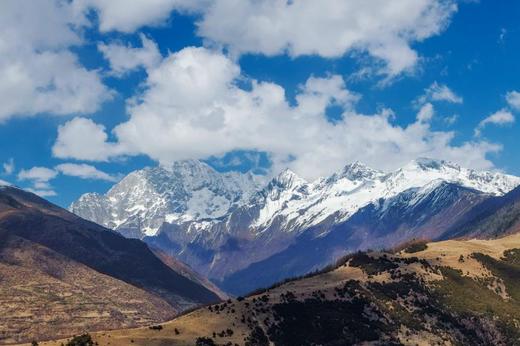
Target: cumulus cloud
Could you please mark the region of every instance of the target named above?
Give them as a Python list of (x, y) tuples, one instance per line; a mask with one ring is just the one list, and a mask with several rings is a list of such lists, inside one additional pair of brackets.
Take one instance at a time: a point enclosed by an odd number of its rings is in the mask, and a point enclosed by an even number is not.
[(95, 167), (91, 165), (85, 164), (65, 163), (56, 166), (55, 170), (65, 175), (87, 179), (100, 180), (112, 182), (116, 182), (120, 179), (107, 173), (99, 170)]
[[(419, 156), (447, 159), (473, 168), (490, 168), (493, 164), (485, 157), (488, 153), (500, 150), (500, 146), (483, 141), (466, 142), (459, 145), (452, 144), (455, 134), (451, 132), (433, 131), (429, 123), (434, 111), (431, 104), (425, 105), (418, 115), (416, 121), (406, 125), (398, 125), (395, 121), (396, 116), (391, 110), (383, 109), (375, 114), (359, 114), (354, 107), (360, 96), (348, 90), (342, 76), (311, 77), (300, 87), (293, 103), (288, 100), (282, 87), (274, 83), (246, 79), (235, 62), (224, 55), (208, 49), (190, 47), (169, 55), (157, 66), (149, 69), (144, 91), (128, 103), (129, 120), (116, 126), (112, 131), (114, 140), (110, 140), (104, 127), (86, 119), (76, 118), (60, 127), (54, 150), (55, 156), (93, 160), (105, 160), (122, 155), (146, 155), (166, 166), (176, 160), (192, 158), (202, 159), (236, 150), (268, 152), (275, 171), (287, 166), (309, 179), (330, 173), (350, 161), (359, 160), (382, 169), (393, 169)], [(342, 118), (332, 123), (326, 117), (330, 106), (342, 107)]]
[(75, 12), (71, 3), (57, 0), (44, 0), (33, 2), (14, 0), (0, 1), (0, 81), (0, 105), (0, 122), (15, 116), (27, 116), (43, 113), (50, 113), (60, 115), (89, 113), (98, 110), (102, 102), (110, 98), (111, 94), (96, 71), (89, 70), (82, 66), (75, 55), (69, 48), (75, 45), (81, 44), (82, 40), (75, 29), (87, 24), (85, 17)]
[(426, 103), (426, 104), (422, 106), (417, 115), (417, 121), (421, 123), (425, 123), (430, 121), (433, 117), (434, 113), (434, 108), (432, 104), (430, 103)]
[(481, 121), (475, 130), (475, 135), (480, 136), (482, 131), (486, 126), (491, 124), (500, 126), (504, 126), (515, 122), (515, 118), (513, 114), (509, 111), (505, 109), (500, 109), (502, 110), (497, 111)]
[(415, 66), (419, 58), (417, 52), (411, 48), (411, 44), (438, 34), (444, 30), (457, 7), (455, 2), (450, 0), (400, 0), (396, 1), (376, 0), (372, 1), (360, 0), (345, 1), (341, 0), (316, 1), (312, 0), (289, 1), (283, 0), (222, 0), (213, 2), (206, 8), (198, 26), (198, 34), (209, 42), (226, 47), (234, 54), (258, 53), (270, 56), (287, 53), (294, 57), (304, 55), (317, 55), (329, 58), (337, 58), (353, 52), (365, 52), (384, 63), (383, 73), (394, 76)]
[(506, 100), (509, 106), (513, 109), (518, 111), (519, 109), (520, 111), (520, 92), (516, 91), (511, 91), (506, 94)]
[(106, 44), (102, 43), (98, 44), (98, 48), (109, 62), (113, 74), (117, 76), (121, 76), (140, 67), (149, 68), (158, 64), (162, 59), (160, 52), (156, 43), (148, 38), (144, 35), (140, 33), (140, 38), (142, 43), (142, 47), (133, 47), (117, 43)]
[(122, 153), (121, 147), (107, 142), (108, 137), (103, 126), (95, 123), (91, 120), (86, 118), (77, 117), (58, 127), (58, 138), (52, 149), (53, 155), (60, 158), (72, 158), (80, 160), (94, 160), (103, 161), (112, 156)]
[(337, 58), (352, 53), (367, 53), (373, 58), (383, 63), (379, 73), (395, 76), (403, 72), (412, 70), (420, 58), (411, 45), (438, 34), (445, 29), (457, 7), (455, 0), (397, 0), (393, 1), (379, 0), (326, 0), (322, 1), (306, 0), (293, 1), (281, 0), (146, 0), (127, 1), (123, 0), (75, 0), (76, 11), (87, 11), (91, 9), (98, 13), (100, 31), (112, 31), (133, 32), (143, 26), (164, 24), (171, 11), (190, 12), (200, 16), (197, 32), (207, 44), (226, 48), (234, 55), (251, 53), (271, 56), (285, 54), (295, 57), (305, 55), (317, 55), (328, 58)]
[(17, 179), (20, 181), (27, 181), (32, 185), (27, 190), (44, 197), (55, 196), (56, 193), (50, 182), (55, 179), (60, 174), (76, 177), (83, 179), (99, 180), (112, 182), (116, 182), (119, 178), (102, 171), (91, 165), (85, 164), (67, 163), (63, 163), (52, 168), (37, 166), (27, 169), (22, 169), (18, 174)]
[(172, 10), (183, 11), (190, 11), (199, 10), (209, 3), (209, 0), (134, 0), (130, 1), (126, 0), (75, 0), (74, 4), (76, 11), (81, 12), (93, 10), (98, 14), (99, 20), (99, 28), (102, 32), (113, 31), (117, 31), (129, 33), (133, 32), (143, 26), (160, 25), (164, 23), (168, 18)]
[(425, 93), (417, 99), (417, 104), (423, 104), (427, 102), (441, 101), (460, 104), (463, 103), (463, 98), (459, 96), (454, 92), (447, 86), (443, 84), (438, 84), (437, 82), (433, 82), (429, 87), (425, 89)]
[(28, 181), (33, 185), (28, 190), (43, 197), (53, 196), (57, 195), (50, 184), (50, 181), (55, 178), (58, 174), (55, 170), (44, 167), (33, 167), (27, 170), (24, 169), (19, 172), (18, 176), (18, 180), (23, 181)]
[(14, 158), (10, 158), (6, 163), (5, 161), (2, 165), (3, 169), (3, 174), (6, 175), (10, 175), (14, 172), (15, 168)]
[(19, 180), (28, 180), (42, 182), (47, 182), (55, 178), (58, 174), (55, 170), (44, 167), (34, 167), (27, 170), (24, 169), (19, 172), (18, 177)]

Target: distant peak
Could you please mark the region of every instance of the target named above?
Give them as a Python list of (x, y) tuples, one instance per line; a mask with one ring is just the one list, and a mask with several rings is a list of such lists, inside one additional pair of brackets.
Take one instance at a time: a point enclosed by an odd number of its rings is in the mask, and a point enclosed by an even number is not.
[(305, 184), (307, 182), (302, 178), (300, 177), (294, 172), (288, 168), (286, 168), (277, 175), (272, 181), (284, 187), (292, 187)]
[(352, 180), (371, 179), (380, 174), (381, 172), (370, 167), (363, 163), (359, 161), (355, 161), (348, 164), (338, 173), (334, 175), (337, 179), (338, 177), (342, 178), (344, 177)]
[(353, 171), (373, 171), (374, 169), (359, 161), (354, 161), (354, 162), (347, 164), (343, 169), (344, 172)]

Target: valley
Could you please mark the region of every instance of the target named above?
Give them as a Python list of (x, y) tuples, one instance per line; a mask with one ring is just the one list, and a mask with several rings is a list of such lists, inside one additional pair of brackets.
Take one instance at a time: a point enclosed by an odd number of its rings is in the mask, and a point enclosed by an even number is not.
[[(286, 278), (301, 275), (328, 265), (349, 252), (360, 250), (389, 248), (412, 239), (436, 240), (449, 238), (456, 232), (459, 238), (469, 232), (460, 228), (466, 217), (478, 209), (487, 210), (485, 205), (499, 200), (520, 184), (520, 178), (499, 173), (473, 170), (446, 161), (421, 158), (391, 172), (384, 172), (373, 169), (359, 162), (351, 163), (332, 175), (308, 182), (287, 169), (262, 184), (261, 178), (250, 173), (219, 173), (204, 163), (194, 160), (177, 162), (168, 170), (160, 167), (148, 168), (131, 173), (104, 195), (86, 194), (71, 205), (70, 210), (87, 219), (105, 225), (128, 237), (136, 237), (180, 260), (211, 280), (223, 290), (236, 295), (242, 295), (259, 287), (266, 287)], [(474, 232), (472, 236), (479, 237), (479, 232)]]
[[(467, 171), (450, 163), (421, 160), (396, 173), (379, 176), (360, 164), (351, 165), (339, 180), (359, 185), (331, 198), (337, 206), (333, 216), (301, 230), (288, 228), (293, 223), (282, 217), (292, 203), (302, 204), (303, 181), (285, 171), (256, 193), (248, 192), (248, 201), (229, 206), (228, 215), (176, 223), (163, 222), (156, 235), (142, 236), (143, 242), (122, 229), (110, 230), (79, 217), (21, 189), (9, 186), (0, 187), (0, 268), (2, 295), (0, 342), (10, 345), (37, 339), (39, 345), (60, 345), (85, 332), (100, 345), (282, 345), (405, 344), (488, 344), (494, 339), (505, 345), (518, 338), (520, 277), (520, 187), (516, 187), (519, 178), (494, 173)], [(384, 190), (390, 186), (396, 191), (382, 197), (377, 194), (366, 197), (366, 204), (351, 212), (338, 208), (361, 189)], [(255, 228), (263, 206), (278, 200), (285, 200), (272, 211), (274, 220), (264, 231)], [(191, 175), (209, 167), (189, 162)], [(405, 186), (396, 187), (396, 178), (404, 174)], [(409, 173), (424, 175), (414, 181)], [(374, 187), (374, 178), (386, 187)], [(131, 184), (140, 191), (143, 184)]]
[(455, 0), (0, 0), (0, 346), (520, 346), (520, 29), (520, 1)]
[[(255, 293), (249, 296), (203, 307), (161, 325), (161, 329), (144, 328), (93, 333), (92, 338), (101, 345), (194, 345), (199, 339), (198, 345), (269, 345), (307, 345), (316, 344), (329, 345), (373, 343), (402, 345), (491, 344), (514, 344), (520, 335), (517, 325), (520, 320), (520, 284), (517, 278), (520, 273), (520, 235), (516, 234), (493, 240), (453, 240), (410, 246), (396, 253), (384, 252), (356, 253), (346, 257), (335, 266), (318, 273), (277, 285), (273, 288)], [(44, 343), (40, 345), (60, 345), (59, 341)]]

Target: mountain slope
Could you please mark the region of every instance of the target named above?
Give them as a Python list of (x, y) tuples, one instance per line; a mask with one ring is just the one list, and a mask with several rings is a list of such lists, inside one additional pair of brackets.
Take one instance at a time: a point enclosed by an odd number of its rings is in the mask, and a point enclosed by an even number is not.
[[(68, 330), (78, 330), (89, 316), (98, 322), (93, 324), (103, 329), (131, 325), (140, 325), (159, 320), (199, 304), (218, 301), (219, 296), (203, 285), (174, 270), (162, 261), (141, 241), (127, 238), (93, 223), (82, 219), (32, 194), (16, 188), (3, 186), (0, 190), (0, 228), (3, 239), (1, 243), (1, 258), (0, 285), (8, 285), (2, 287), (2, 295), (17, 289), (25, 290), (23, 302), (36, 301), (35, 305), (29, 309), (36, 316), (60, 316), (59, 322), (64, 333)], [(37, 325), (18, 333), (20, 338), (28, 337), (29, 333), (47, 333), (56, 327), (50, 322)], [(12, 278), (16, 283), (16, 288), (7, 284), (3, 277)], [(0, 322), (7, 322), (12, 316), (0, 314)], [(14, 337), (11, 330), (0, 336), (5, 338)], [(31, 315), (24, 315), (24, 321), (35, 322)], [(103, 315), (109, 313), (111, 320), (96, 315), (97, 311)], [(71, 311), (65, 316), (63, 311)]]
[(0, 344), (15, 343), (36, 339), (43, 340), (58, 336), (66, 336), (87, 330), (101, 330), (133, 327), (161, 322), (175, 316), (179, 311), (158, 297), (134, 286), (100, 273), (88, 267), (59, 254), (49, 248), (10, 234), (10, 232), (0, 229)]
[(206, 288), (218, 296), (220, 300), (225, 300), (230, 297), (218, 287), (205, 277), (196, 272), (187, 265), (173, 257), (168, 255), (163, 251), (159, 249), (151, 248), (152, 252), (165, 264), (176, 272), (182, 275), (192, 281)]
[(408, 190), (391, 199), (375, 204), (371, 204), (361, 209), (345, 222), (330, 226), (330, 230), (324, 236), (320, 228), (310, 229), (299, 237), (286, 249), (236, 272), (224, 279), (220, 285), (230, 293), (242, 294), (260, 287), (267, 287), (288, 277), (300, 275), (323, 268), (347, 253), (359, 250), (391, 248), (411, 239), (436, 240), (443, 236), (443, 230), (448, 229), (466, 215), (474, 206), (490, 197), (474, 190), (443, 182), (435, 182), (423, 188)]
[(492, 238), (515, 233), (520, 232), (520, 186), (504, 196), (490, 198), (478, 204), (467, 213), (464, 218), (451, 227), (449, 231), (444, 236), (444, 238), (453, 237), (457, 237), (472, 238), (476, 237), (481, 238)]
[(281, 345), (285, 346), (370, 344), (381, 345), (443, 345), (460, 344), (483, 345), (514, 345), (520, 338), (520, 284), (517, 279), (520, 274), (520, 234), (494, 240), (448, 241), (427, 244), (423, 249), (408, 248), (396, 254), (376, 252), (352, 254), (333, 268), (317, 274), (284, 283), (248, 297), (202, 308), (164, 324), (160, 331), (141, 328), (93, 335), (93, 339), (101, 345), (180, 345), (194, 344), (198, 340), (198, 345), (232, 344), (245, 345)]
[(220, 174), (204, 163), (193, 160), (175, 162), (169, 171), (161, 167), (147, 168), (131, 173), (118, 183), (105, 195), (89, 193), (82, 196), (68, 208), (74, 213), (111, 229), (116, 229), (129, 236), (141, 238), (145, 235), (154, 235), (164, 222), (182, 222), (194, 219), (213, 219), (223, 217), (249, 198), (259, 185), (259, 178), (251, 174), (230, 173)]
[[(189, 186), (214, 186), (219, 174), (203, 163), (179, 162), (171, 170), (151, 169), (162, 172), (157, 180), (145, 170), (134, 173), (141, 178), (130, 187), (123, 182), (114, 186), (107, 195), (114, 205), (124, 205), (127, 210), (132, 205), (120, 196), (137, 193), (139, 199), (154, 205), (155, 195), (138, 186), (163, 186), (166, 192), (182, 185), (183, 192), (170, 201), (186, 212), (186, 216), (171, 217), (167, 208), (153, 215), (160, 225), (157, 232), (143, 238), (146, 242), (187, 263), (197, 271), (217, 282), (231, 292), (241, 294), (246, 293), (246, 287), (254, 288), (321, 267), (350, 251), (361, 249), (389, 247), (412, 238), (424, 238), (437, 239), (467, 211), (490, 196), (501, 196), (520, 184), (520, 178), (492, 172), (482, 172), (463, 168), (449, 162), (424, 159), (418, 159), (395, 171), (387, 173), (372, 169), (360, 163), (349, 164), (331, 176), (308, 182), (286, 169), (254, 193), (251, 189), (239, 195), (237, 201), (222, 214), (197, 214), (184, 207), (186, 196), (190, 196)], [(80, 199), (71, 209), (87, 217), (92, 209)], [(208, 174), (188, 175), (186, 167), (193, 167)], [(214, 197), (204, 201), (199, 200), (199, 205), (207, 209)], [(313, 253), (312, 258), (301, 258), (307, 253)], [(133, 206), (140, 210), (142, 203)], [(122, 191), (119, 195), (112, 191)], [(279, 268), (275, 273), (271, 268)]]
[(216, 296), (203, 287), (192, 282), (183, 276), (173, 271), (155, 256), (143, 242), (125, 238), (93, 223), (83, 220), (72, 214), (53, 205), (37, 196), (15, 188), (3, 188), (0, 192), (0, 226), (12, 234), (45, 246), (59, 253), (101, 272), (139, 287), (145, 288), (159, 295), (178, 308), (184, 304), (183, 300), (194, 302), (206, 302), (215, 300)]

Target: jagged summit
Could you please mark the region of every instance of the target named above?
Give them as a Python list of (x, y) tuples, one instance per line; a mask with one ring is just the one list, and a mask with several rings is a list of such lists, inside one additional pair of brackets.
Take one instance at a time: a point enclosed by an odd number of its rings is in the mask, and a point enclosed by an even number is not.
[[(381, 199), (389, 199), (411, 188), (422, 188), (435, 181), (444, 181), (493, 195), (503, 195), (520, 184), (520, 178), (495, 172), (478, 171), (461, 167), (448, 161), (419, 158), (392, 172), (383, 172), (369, 167), (359, 161), (348, 164), (331, 176), (308, 182), (289, 169), (285, 169), (265, 184), (262, 178), (249, 173), (244, 174), (236, 172), (220, 173), (207, 164), (197, 160), (187, 160), (175, 162), (169, 167), (150, 167), (130, 173), (104, 195), (94, 193), (82, 195), (69, 209), (81, 216), (111, 228), (119, 230), (128, 236), (140, 237), (156, 234), (163, 224), (191, 224), (190, 233), (208, 230), (215, 224), (232, 216), (242, 221), (241, 228), (249, 229), (255, 234), (260, 234), (276, 220), (278, 230), (285, 232), (299, 231), (331, 219), (337, 222), (346, 220), (362, 207)], [(247, 218), (235, 214), (254, 207), (255, 212), (247, 212)], [(225, 232), (232, 232), (228, 228), (233, 226), (224, 226)]]
[(458, 164), (443, 160), (438, 160), (426, 158), (421, 158), (413, 160), (402, 168), (390, 174), (387, 179), (394, 180), (407, 181), (409, 185), (421, 186), (431, 181), (438, 179), (444, 180), (494, 195), (502, 195), (510, 191), (520, 184), (520, 178), (498, 172), (482, 171), (462, 167)]
[[(173, 164), (170, 168), (154, 167), (133, 172), (116, 184), (106, 195), (86, 194), (71, 206), (71, 210), (81, 216), (114, 229), (127, 236), (143, 238), (149, 243), (175, 255), (201, 273), (217, 281), (226, 280), (222, 287), (239, 294), (258, 287), (259, 280), (268, 285), (287, 276), (298, 275), (326, 264), (319, 259), (333, 259), (345, 252), (375, 246), (389, 246), (416, 236), (434, 237), (451, 227), (451, 220), (455, 220), (482, 200), (503, 195), (520, 184), (520, 178), (495, 172), (480, 171), (464, 168), (442, 160), (418, 159), (392, 172), (382, 172), (358, 162), (351, 163), (330, 176), (308, 182), (289, 169), (283, 171), (266, 183), (256, 175), (233, 172), (220, 173), (204, 163), (185, 161)], [(300, 262), (294, 259), (308, 252), (310, 257)], [(299, 250), (291, 249), (299, 243)], [(286, 258), (278, 254), (286, 251)]]
[(272, 180), (272, 184), (280, 187), (289, 189), (303, 185), (308, 183), (306, 180), (300, 177), (290, 169), (286, 168), (275, 177)]
[(383, 172), (372, 168), (359, 161), (355, 161), (355, 162), (348, 164), (339, 172), (332, 175), (335, 179), (342, 178), (347, 178), (350, 180), (360, 180), (373, 179), (379, 176), (383, 175)]
[(205, 163), (194, 160), (186, 160), (173, 163), (170, 167), (149, 167), (130, 173), (108, 191), (106, 195), (92, 194), (83, 195), (80, 199), (71, 205), (70, 210), (91, 220), (111, 228), (123, 230), (127, 236), (140, 237), (155, 234), (161, 225), (165, 222), (182, 222), (193, 220), (219, 218), (229, 213), (248, 199), (254, 191), (258, 190), (261, 179), (251, 174), (229, 173), (219, 173)]

